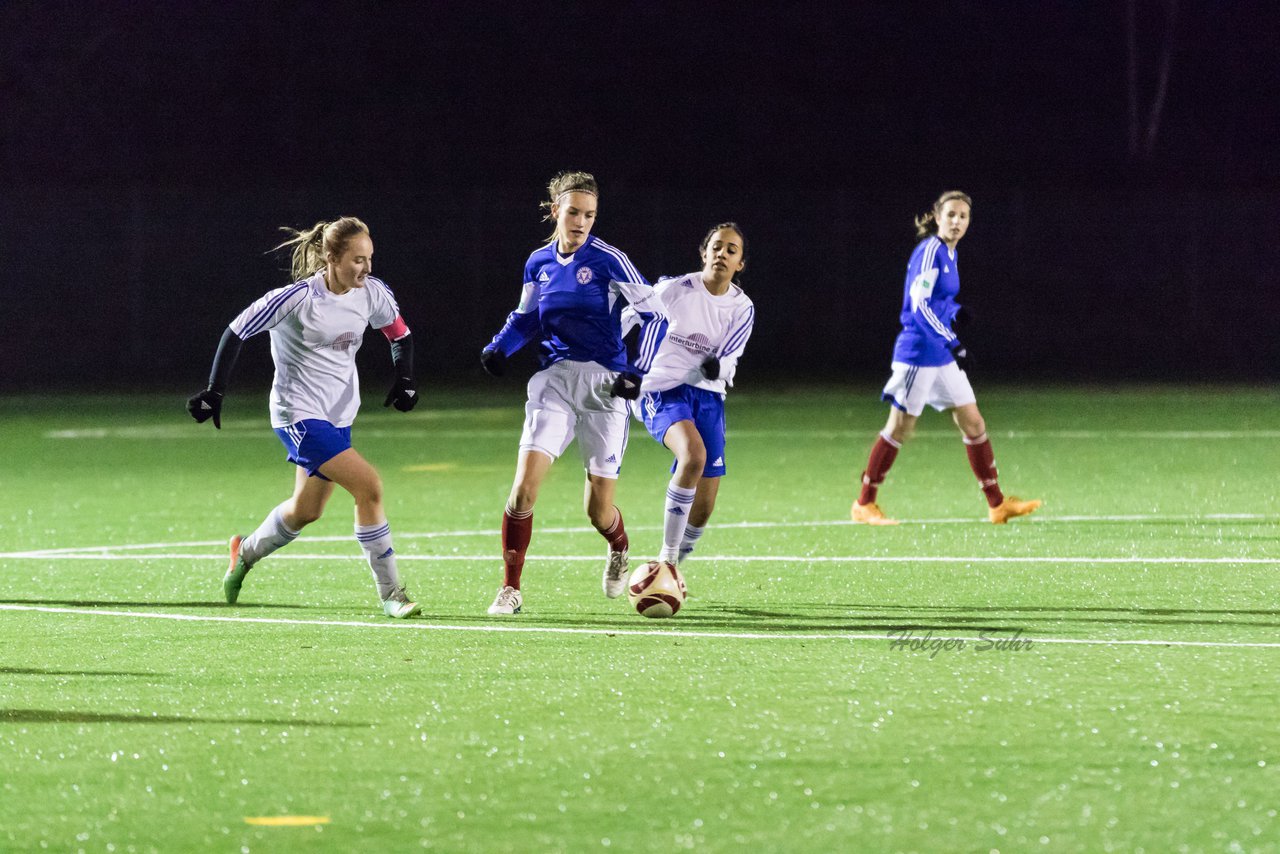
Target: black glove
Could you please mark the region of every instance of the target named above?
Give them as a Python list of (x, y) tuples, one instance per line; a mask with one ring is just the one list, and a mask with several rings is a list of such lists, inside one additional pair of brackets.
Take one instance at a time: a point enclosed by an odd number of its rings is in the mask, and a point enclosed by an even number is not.
[(952, 329), (958, 332), (970, 327), (974, 323), (975, 319), (974, 313), (965, 306), (961, 306), (953, 317), (952, 322)]
[(965, 346), (957, 342), (953, 346), (950, 351), (958, 367), (967, 373), (970, 372), (974, 364), (974, 360)]
[(215, 428), (220, 430), (220, 412), (224, 394), (209, 389), (205, 389), (188, 399), (186, 408), (189, 413), (198, 423), (202, 423), (212, 418)]
[(394, 404), (395, 409), (402, 412), (408, 412), (416, 406), (419, 398), (414, 380), (409, 377), (398, 377), (384, 402), (384, 408)]
[(501, 377), (505, 374), (506, 358), (502, 351), (496, 348), (485, 348), (481, 354), (481, 362), (482, 366), (487, 373), (495, 377)]
[(720, 375), (720, 361), (715, 355), (709, 355), (703, 361), (700, 366), (700, 370), (704, 377), (709, 380), (717, 380)]
[(641, 378), (636, 374), (628, 372), (623, 372), (616, 377), (611, 386), (610, 391), (612, 396), (628, 400), (634, 400), (638, 398), (640, 391)]

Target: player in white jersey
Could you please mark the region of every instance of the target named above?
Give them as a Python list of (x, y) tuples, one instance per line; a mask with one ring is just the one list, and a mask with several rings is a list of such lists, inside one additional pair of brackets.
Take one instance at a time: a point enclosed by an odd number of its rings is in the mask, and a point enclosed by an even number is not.
[(488, 613), (507, 616), (522, 611), (521, 575), (532, 532), (532, 516), (540, 485), (553, 464), (576, 437), (586, 473), (585, 508), (590, 522), (608, 543), (602, 583), (606, 597), (617, 598), (625, 589), (629, 544), (620, 510), (614, 504), (615, 487), (627, 441), (628, 417), (626, 402), (639, 394), (639, 379), (628, 362), (620, 327), (621, 311), (627, 305), (649, 316), (660, 311), (650, 287), (624, 253), (591, 234), (597, 215), (598, 186), (593, 176), (584, 172), (563, 172), (550, 181), (546, 206), (556, 229), (549, 243), (533, 252), (526, 261), (521, 302), (481, 354), (482, 366), (492, 375), (502, 375), (506, 358), (531, 341), (538, 341), (541, 369), (529, 380), (526, 413), (515, 478), (504, 512), (502, 526), (504, 580)]
[(911, 434), (926, 404), (940, 411), (949, 409), (962, 435), (970, 465), (987, 500), (990, 522), (1000, 524), (1035, 511), (1042, 502), (1004, 495), (1000, 489), (992, 447), (967, 374), (971, 361), (968, 350), (955, 335), (966, 324), (967, 312), (955, 299), (960, 288), (956, 246), (969, 227), (972, 200), (959, 190), (943, 193), (928, 212), (915, 219), (918, 242), (908, 264), (900, 318), (902, 329), (895, 342), (891, 376), (881, 395), (891, 404), (888, 422), (872, 447), (861, 481), (861, 489), (851, 508), (851, 521), (871, 525), (895, 525), (876, 503), (877, 494), (901, 446)]
[(419, 401), (413, 375), (413, 339), (387, 284), (371, 276), (373, 245), (366, 225), (352, 216), (299, 232), (288, 229), (295, 237), (275, 248), (293, 247), (294, 284), (268, 292), (235, 318), (221, 338), (207, 388), (190, 398), (186, 407), (198, 423), (211, 419), (219, 430), (221, 406), (232, 368), (245, 338), (269, 330), (275, 374), (270, 397), (271, 423), (296, 468), (293, 496), (272, 510), (253, 534), (230, 538), (230, 561), (222, 583), (227, 601), (235, 605), (247, 573), (259, 561), (296, 538), (304, 526), (319, 519), (337, 483), (353, 495), (355, 506), (355, 536), (371, 568), (384, 615), (403, 619), (420, 612), (399, 580), (390, 529), (383, 509), (382, 483), (375, 469), (351, 446), (350, 429), (360, 404), (355, 358), (367, 326), (379, 329), (390, 342), (397, 378), (383, 405), (409, 412)]
[[(676, 455), (664, 502), (663, 543), (658, 559), (675, 565), (691, 554), (713, 511), (721, 478), (726, 473), (724, 398), (753, 327), (754, 303), (733, 280), (746, 263), (746, 240), (739, 225), (729, 222), (713, 226), (700, 244), (701, 271), (662, 281), (656, 286), (666, 317), (649, 320), (642, 328), (637, 366), (646, 370), (635, 410), (652, 436)], [(623, 320), (630, 325), (638, 319), (631, 313)]]

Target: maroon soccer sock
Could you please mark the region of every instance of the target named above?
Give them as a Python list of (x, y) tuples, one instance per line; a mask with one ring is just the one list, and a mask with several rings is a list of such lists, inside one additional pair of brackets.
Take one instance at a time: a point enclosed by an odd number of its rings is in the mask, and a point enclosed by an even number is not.
[(964, 437), (964, 443), (971, 468), (978, 479), (990, 507), (997, 507), (1003, 502), (1004, 496), (998, 484), (998, 475), (992, 447), (988, 435), (984, 432), (981, 436), (974, 438)]
[(519, 589), (521, 576), (527, 549), (531, 539), (532, 527), (532, 509), (522, 514), (515, 513), (508, 507), (504, 510), (502, 528), (502, 542), (505, 577), (504, 585)]
[(597, 529), (609, 543), (611, 550), (616, 551), (629, 550), (629, 541), (624, 526), (622, 512), (615, 506), (616, 519), (607, 529)]
[(895, 460), (901, 446), (891, 438), (882, 433), (878, 437), (870, 453), (866, 469), (862, 474), (862, 485), (858, 503), (865, 505), (875, 502), (878, 490)]

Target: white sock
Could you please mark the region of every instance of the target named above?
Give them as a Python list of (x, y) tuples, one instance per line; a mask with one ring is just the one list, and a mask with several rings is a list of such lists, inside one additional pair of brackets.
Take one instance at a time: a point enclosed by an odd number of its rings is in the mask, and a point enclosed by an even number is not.
[(383, 523), (367, 526), (355, 525), (355, 535), (365, 553), (376, 584), (380, 600), (386, 601), (395, 589), (400, 585), (389, 523)]
[(240, 555), (250, 567), (280, 548), (295, 540), (299, 532), (290, 529), (283, 521), (282, 504), (272, 510), (254, 533), (242, 541)]
[(706, 527), (696, 527), (692, 525), (687, 525), (679, 547), (678, 558), (678, 563), (684, 561), (692, 552), (698, 539), (703, 535)]
[(668, 484), (664, 506), (663, 545), (659, 557), (660, 561), (674, 563), (679, 559), (680, 545), (684, 537), (689, 515), (697, 488), (685, 488), (677, 486), (673, 480)]

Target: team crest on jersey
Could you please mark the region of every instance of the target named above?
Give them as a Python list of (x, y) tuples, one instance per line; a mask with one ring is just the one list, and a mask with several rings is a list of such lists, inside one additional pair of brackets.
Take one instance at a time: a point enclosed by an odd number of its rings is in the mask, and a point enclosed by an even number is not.
[(588, 284), (593, 280), (594, 276), (592, 269), (588, 267), (582, 267), (577, 271), (576, 276), (578, 283), (584, 285)]
[(688, 336), (681, 335), (668, 332), (667, 339), (680, 346), (694, 355), (705, 355), (710, 354), (715, 350), (708, 337), (701, 333), (694, 333)]

